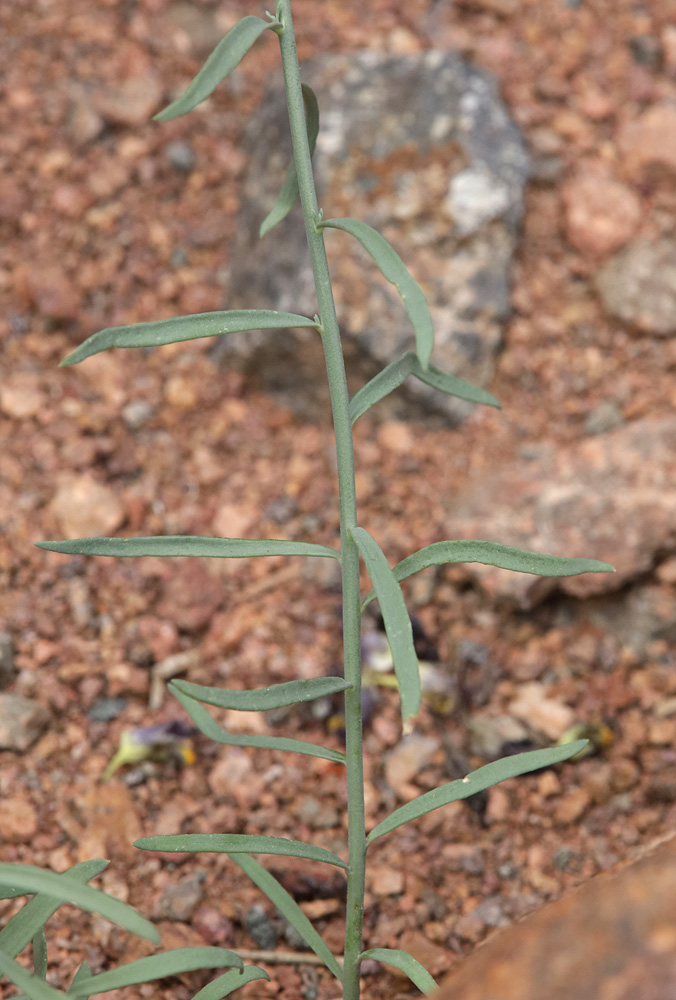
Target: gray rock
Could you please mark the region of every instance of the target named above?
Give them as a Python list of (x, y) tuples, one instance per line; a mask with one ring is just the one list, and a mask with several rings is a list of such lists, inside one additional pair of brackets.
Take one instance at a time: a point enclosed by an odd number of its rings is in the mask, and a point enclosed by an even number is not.
[(613, 400), (604, 400), (590, 413), (585, 423), (585, 429), (588, 434), (601, 434), (609, 431), (614, 430), (623, 425), (624, 419), (621, 409)]
[(176, 170), (187, 173), (193, 170), (196, 162), (195, 155), (191, 147), (187, 142), (181, 141), (175, 141), (167, 144), (164, 151), (167, 158), (171, 164)]
[(160, 918), (182, 922), (188, 922), (203, 899), (204, 894), (203, 885), (206, 875), (202, 872), (196, 872), (169, 886), (163, 892), (158, 904), (158, 914)]
[(596, 278), (596, 285), (604, 306), (610, 314), (642, 332), (663, 336), (676, 334), (676, 240), (664, 238), (656, 241), (644, 239), (637, 240), (609, 260), (599, 271)]
[(0, 750), (9, 750), (19, 752), (25, 752), (36, 741), (48, 725), (50, 718), (49, 712), (45, 707), (34, 701), (23, 696), (12, 694), (1, 694), (0, 699)]
[(255, 943), (260, 949), (271, 950), (275, 948), (277, 943), (277, 933), (271, 920), (261, 905), (255, 904), (246, 913), (245, 920), (248, 932)]
[[(509, 118), (491, 78), (454, 54), (431, 51), (410, 58), (365, 52), (323, 58), (304, 67), (304, 77), (318, 93), (321, 124), (314, 164), (319, 197), (327, 217), (354, 216), (377, 228), (394, 246), (427, 295), (435, 327), (434, 362), (443, 369), (485, 386), (491, 379), (505, 319), (509, 314), (509, 275), (522, 209), (522, 196), (529, 161), (519, 131)], [(257, 237), (260, 223), (275, 201), (290, 155), (287, 115), (282, 91), (277, 86), (269, 93), (251, 124), (245, 146), (248, 167), (228, 279), (228, 308), (268, 307), (313, 315), (317, 310), (300, 206), (262, 240)], [(413, 332), (398, 295), (358, 244), (343, 233), (329, 232), (326, 236), (352, 391), (414, 343)], [(214, 350), (229, 364), (238, 362), (290, 406), (302, 406), (306, 387), (315, 407), (327, 399), (317, 395), (317, 383), (324, 384), (322, 351), (315, 332), (240, 334), (221, 339)], [(434, 408), (457, 421), (470, 407), (410, 380), (406, 388), (418, 398), (418, 413)], [(382, 415), (412, 414), (400, 393), (379, 404)]]
[(10, 634), (0, 630), (0, 690), (6, 688), (12, 683), (15, 673), (13, 643)]
[(130, 430), (136, 430), (143, 426), (152, 415), (153, 411), (152, 405), (145, 400), (141, 399), (132, 399), (122, 408), (122, 417), (125, 424)]
[(110, 697), (106, 696), (96, 700), (91, 707), (86, 713), (89, 718), (95, 721), (102, 722), (108, 722), (112, 721), (120, 715), (125, 709), (128, 701), (122, 697)]
[(534, 606), (556, 587), (577, 598), (617, 592), (624, 584), (651, 569), (659, 553), (666, 553), (676, 545), (676, 507), (672, 501), (676, 490), (676, 416), (659, 419), (643, 419), (564, 448), (549, 447), (537, 461), (515, 461), (470, 477), (466, 489), (448, 504), (448, 538), (491, 538), (513, 546), (545, 553), (593, 558), (613, 564), (618, 572), (551, 579), (470, 564), (466, 571), (494, 596), (511, 599), (525, 608)]

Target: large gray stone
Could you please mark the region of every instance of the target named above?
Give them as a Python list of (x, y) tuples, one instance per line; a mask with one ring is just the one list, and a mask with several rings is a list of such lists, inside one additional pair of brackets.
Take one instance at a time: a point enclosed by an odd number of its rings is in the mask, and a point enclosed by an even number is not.
[[(522, 209), (522, 195), (529, 164), (519, 131), (509, 118), (491, 78), (453, 54), (434, 51), (406, 58), (366, 51), (309, 62), (302, 77), (314, 87), (319, 100), (321, 124), (314, 164), (320, 203), (327, 217), (354, 216), (377, 228), (394, 246), (427, 295), (435, 327), (434, 362), (443, 369), (484, 386), (491, 381), (503, 325), (509, 313), (509, 275)], [(248, 165), (236, 238), (231, 250), (227, 308), (270, 307), (313, 315), (317, 310), (300, 206), (262, 240), (257, 237), (260, 223), (275, 202), (291, 153), (284, 93), (278, 85), (269, 92), (249, 128), (245, 144)], [(353, 390), (414, 343), (413, 333), (399, 296), (358, 243), (343, 233), (327, 232), (327, 245)], [(323, 359), (316, 334), (307, 331), (292, 334), (241, 334), (221, 339), (215, 350), (231, 364), (237, 355), (269, 389), (279, 389), (293, 406), (323, 378)], [(455, 419), (468, 413), (468, 406), (409, 380), (426, 413), (431, 405)], [(409, 413), (399, 393), (387, 413)]]

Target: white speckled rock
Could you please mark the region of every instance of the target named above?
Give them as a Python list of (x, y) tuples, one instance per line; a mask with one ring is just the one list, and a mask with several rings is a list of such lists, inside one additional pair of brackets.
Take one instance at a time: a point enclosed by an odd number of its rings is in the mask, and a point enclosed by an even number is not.
[[(405, 57), (369, 52), (338, 55), (303, 66), (303, 77), (317, 92), (320, 110), (320, 130), (314, 162), (319, 199), (327, 217), (353, 216), (377, 228), (394, 246), (427, 295), (435, 327), (434, 361), (440, 368), (484, 386), (491, 380), (504, 322), (509, 313), (509, 275), (522, 209), (523, 188), (528, 174), (528, 160), (519, 131), (510, 120), (490, 77), (451, 53), (432, 51)], [(259, 225), (275, 201), (291, 153), (283, 91), (275, 86), (251, 122), (245, 147), (247, 165), (236, 238), (230, 256), (227, 308), (268, 307), (313, 315), (317, 306), (299, 206), (261, 241), (258, 237)], [(356, 241), (341, 233), (329, 232), (326, 240), (353, 391), (413, 343), (413, 332), (398, 295)], [(327, 405), (316, 386), (324, 384), (323, 361), (317, 335), (305, 330), (291, 334), (241, 334), (222, 339), (214, 350), (228, 364), (239, 363), (290, 406), (308, 405), (298, 383), (303, 377), (314, 407)], [(410, 380), (405, 385), (419, 402), (418, 413), (435, 410), (457, 421), (470, 407)], [(401, 391), (378, 405), (382, 417), (413, 414)]]

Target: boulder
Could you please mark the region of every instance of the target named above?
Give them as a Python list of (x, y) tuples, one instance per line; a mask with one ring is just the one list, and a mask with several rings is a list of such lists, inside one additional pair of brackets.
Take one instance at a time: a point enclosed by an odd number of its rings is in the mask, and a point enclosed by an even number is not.
[[(435, 327), (434, 363), (440, 368), (484, 386), (490, 383), (509, 306), (509, 281), (529, 164), (521, 136), (500, 100), (493, 79), (452, 53), (430, 51), (414, 56), (396, 56), (366, 51), (323, 58), (303, 67), (303, 78), (316, 90), (320, 111), (320, 129), (314, 163), (319, 200), (327, 218), (351, 215), (378, 229), (393, 245), (427, 296)], [(283, 89), (272, 87), (251, 123), (245, 143), (247, 169), (228, 277), (227, 308), (266, 307), (313, 315), (317, 310), (300, 206), (260, 241), (259, 225), (274, 204), (291, 154), (288, 122)], [(415, 342), (401, 299), (358, 243), (343, 233), (327, 232), (327, 247), (353, 391)], [(317, 384), (325, 384), (324, 365), (317, 334), (306, 332), (240, 334), (221, 339), (214, 350), (229, 366), (239, 360), (251, 374), (295, 409), (306, 404), (305, 389), (317, 404)], [(434, 408), (456, 422), (470, 407), (409, 379), (407, 390), (419, 399), (418, 414)], [(399, 392), (378, 407), (380, 415), (412, 415)]]
[(646, 851), (640, 858), (603, 873), (561, 899), (547, 905), (517, 925), (498, 931), (448, 976), (429, 1000), (597, 1000), (608, 998), (615, 1000), (673, 1000), (676, 977), (676, 954), (674, 920), (674, 900), (676, 892), (676, 835)]
[(676, 485), (676, 417), (639, 419), (618, 429), (559, 449), (546, 445), (537, 461), (519, 460), (471, 477), (464, 492), (453, 496), (448, 509), (448, 538), (485, 538), (522, 548), (555, 555), (595, 558), (615, 565), (617, 572), (553, 579), (511, 572), (470, 563), (467, 569), (492, 596), (510, 599), (525, 608), (534, 606), (556, 586), (578, 598), (609, 593), (652, 568), (658, 556), (676, 546), (676, 508), (672, 502)]

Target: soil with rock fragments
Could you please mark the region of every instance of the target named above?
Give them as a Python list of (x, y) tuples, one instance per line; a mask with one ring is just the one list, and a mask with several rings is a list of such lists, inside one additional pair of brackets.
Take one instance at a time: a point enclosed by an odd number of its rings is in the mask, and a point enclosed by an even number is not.
[[(253, 377), (219, 364), (204, 341), (149, 351), (109, 352), (62, 370), (57, 363), (85, 337), (103, 327), (228, 307), (227, 269), (246, 163), (241, 148), (245, 127), (278, 63), (277, 46), (265, 38), (201, 112), (160, 126), (148, 119), (184, 87), (222, 32), (262, 7), (242, 0), (4, 3), (0, 9), (4, 78), (0, 140), (0, 860), (64, 869), (90, 857), (111, 859), (97, 884), (157, 921), (165, 947), (199, 944), (294, 951), (300, 943), (228, 857), (143, 854), (129, 845), (140, 835), (186, 832), (266, 833), (307, 840), (343, 854), (346, 847), (346, 795), (342, 773), (327, 762), (194, 741), (196, 761), (184, 767), (150, 762), (120, 769), (106, 785), (100, 779), (125, 729), (185, 718), (165, 687), (171, 676), (241, 688), (327, 674), (340, 660), (340, 599), (334, 569), (322, 560), (124, 560), (65, 557), (33, 548), (36, 540), (102, 534), (268, 536), (338, 544), (337, 490), (329, 408), (312, 423), (259, 389)], [(532, 169), (511, 292), (512, 311), (490, 389), (503, 411), (476, 408), (460, 427), (378, 418), (377, 406), (354, 426), (360, 518), (393, 562), (434, 540), (472, 536), (618, 563), (619, 576), (571, 579), (563, 589), (456, 565), (406, 582), (406, 598), (435, 648), (451, 695), (427, 701), (404, 740), (395, 692), (384, 688), (365, 732), (367, 822), (370, 827), (398, 805), (458, 774), (458, 757), (478, 767), (513, 743), (550, 744), (574, 724), (608, 725), (614, 736), (597, 755), (496, 786), (475, 809), (458, 802), (396, 831), (372, 848), (364, 936), (368, 947), (407, 948), (441, 978), (486, 938), (673, 830), (676, 823), (676, 479), (674, 464), (676, 385), (676, 30), (672, 0), (638, 6), (628, 0), (423, 0), (326, 3), (293, 0), (301, 59), (364, 48), (398, 54), (452, 49), (492, 75), (530, 150)], [(64, 990), (84, 958), (95, 973), (148, 952), (147, 946), (103, 920), (65, 907), (50, 920), (48, 982)], [(344, 935), (343, 882), (322, 867), (279, 858), (266, 861), (338, 955)], [(264, 963), (272, 982), (249, 984), (239, 995), (282, 1000), (334, 1000), (336, 983), (317, 965)], [(339, 730), (300, 710), (281, 718), (227, 716), (228, 726), (340, 745)], [(119, 992), (119, 997), (188, 1000), (210, 977), (195, 973)], [(408, 980), (389, 970), (364, 967), (364, 999), (414, 996)], [(0, 925), (21, 901), (0, 901)]]

